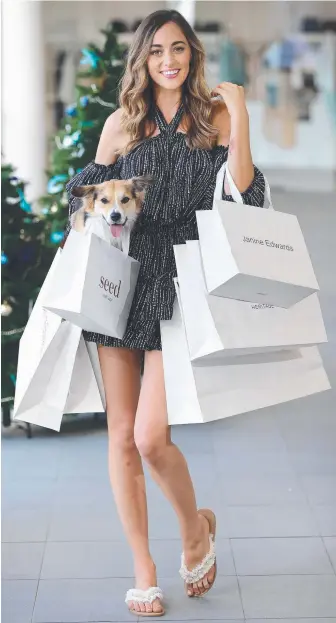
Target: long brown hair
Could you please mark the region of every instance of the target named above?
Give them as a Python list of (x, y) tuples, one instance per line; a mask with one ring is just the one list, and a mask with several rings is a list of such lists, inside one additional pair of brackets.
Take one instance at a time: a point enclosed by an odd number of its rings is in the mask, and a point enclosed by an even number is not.
[(151, 14), (142, 21), (135, 34), (133, 42), (129, 50), (125, 72), (121, 82), (120, 97), (120, 104), (122, 108), (122, 127), (130, 137), (130, 141), (123, 152), (127, 153), (146, 138), (155, 132), (155, 125), (153, 118), (155, 105), (152, 81), (148, 73), (147, 62), (154, 35), (166, 23), (172, 22), (179, 26), (187, 40), (191, 49), (191, 60), (189, 73), (182, 89), (182, 99), (188, 130), (186, 136), (187, 145), (192, 148), (210, 149), (214, 144), (218, 132), (211, 122), (212, 107), (211, 100), (211, 95), (204, 76), (205, 53), (203, 46), (190, 25), (178, 11), (172, 10), (160, 10)]

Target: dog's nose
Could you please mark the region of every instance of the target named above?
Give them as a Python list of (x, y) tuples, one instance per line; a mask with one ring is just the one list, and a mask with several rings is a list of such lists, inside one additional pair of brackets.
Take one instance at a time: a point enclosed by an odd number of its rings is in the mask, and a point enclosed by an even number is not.
[(119, 223), (117, 222), (121, 220), (121, 215), (120, 213), (116, 211), (112, 211), (110, 215), (111, 221), (114, 223)]

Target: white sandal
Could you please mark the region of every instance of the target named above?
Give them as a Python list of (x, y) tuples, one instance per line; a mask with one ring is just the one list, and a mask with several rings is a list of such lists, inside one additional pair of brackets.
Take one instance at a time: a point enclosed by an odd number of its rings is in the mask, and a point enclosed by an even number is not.
[[(161, 603), (163, 600), (163, 594), (162, 590), (158, 587), (151, 587), (146, 590), (136, 589), (132, 589), (128, 590), (126, 596), (125, 601), (126, 603), (133, 602), (139, 604), (152, 604), (157, 598)], [(162, 616), (166, 613), (162, 606), (162, 611), (158, 612), (143, 612), (132, 609), (134, 608), (129, 608), (130, 613), (134, 614), (140, 617), (157, 617)]]
[[(209, 534), (209, 551), (200, 563), (190, 571), (185, 564), (185, 556), (182, 552), (181, 561), (180, 575), (184, 581), (185, 590), (189, 598), (190, 597), (202, 597), (210, 591), (214, 584), (217, 573), (217, 565), (215, 549), (216, 522), (216, 518), (213, 512), (207, 509), (202, 509), (198, 512), (208, 520), (210, 529)], [(188, 592), (188, 585), (200, 582), (209, 572), (214, 565), (215, 569), (215, 572), (213, 581), (207, 589), (204, 589), (202, 593), (189, 595)]]

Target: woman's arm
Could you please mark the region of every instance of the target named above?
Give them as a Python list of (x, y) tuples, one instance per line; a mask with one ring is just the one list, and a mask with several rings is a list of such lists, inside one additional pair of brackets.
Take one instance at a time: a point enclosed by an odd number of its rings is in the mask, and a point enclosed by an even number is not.
[(114, 164), (118, 157), (118, 151), (124, 147), (127, 137), (121, 127), (121, 116), (122, 110), (118, 109), (108, 117), (104, 125), (99, 142), (96, 154), (95, 161), (97, 164), (108, 165)]
[[(238, 189), (241, 193), (245, 192), (250, 186), (254, 179), (255, 171), (253, 164), (250, 145), (249, 120), (245, 102), (244, 89), (231, 83), (222, 83), (212, 91), (213, 93), (218, 94), (223, 98), (224, 102), (216, 102), (214, 106), (214, 113), (213, 122), (219, 131), (218, 138), (218, 144), (228, 146), (229, 150), (228, 157), (228, 165), (233, 179)], [(231, 194), (226, 182), (225, 187), (225, 193)]]
[(118, 110), (109, 116), (105, 123), (100, 139), (97, 150), (95, 160), (89, 163), (68, 182), (66, 189), (68, 195), (69, 211), (69, 219), (64, 233), (63, 246), (70, 231), (71, 227), (71, 216), (81, 205), (81, 200), (72, 196), (71, 192), (73, 187), (83, 185), (98, 184), (103, 182), (107, 179), (119, 179), (119, 167), (117, 163), (118, 155), (118, 150), (122, 148), (122, 140), (124, 140), (120, 125), (120, 111)]

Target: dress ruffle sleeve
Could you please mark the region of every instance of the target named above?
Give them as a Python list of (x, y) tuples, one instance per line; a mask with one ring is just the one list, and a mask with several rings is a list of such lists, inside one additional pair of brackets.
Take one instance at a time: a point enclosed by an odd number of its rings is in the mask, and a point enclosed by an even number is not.
[(71, 191), (74, 187), (94, 184), (98, 184), (111, 179), (120, 179), (120, 159), (115, 164), (107, 165), (98, 164), (93, 161), (91, 162), (71, 179), (66, 186), (66, 190), (68, 194), (69, 208), (69, 219), (64, 234), (63, 245), (71, 229), (70, 217), (76, 210), (80, 208), (81, 203), (80, 199), (72, 196)]

